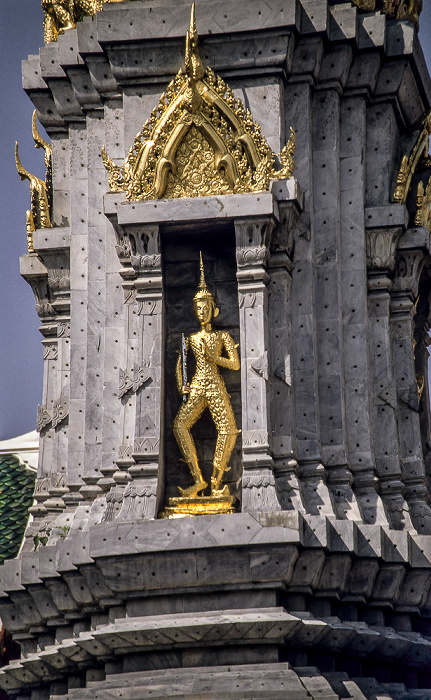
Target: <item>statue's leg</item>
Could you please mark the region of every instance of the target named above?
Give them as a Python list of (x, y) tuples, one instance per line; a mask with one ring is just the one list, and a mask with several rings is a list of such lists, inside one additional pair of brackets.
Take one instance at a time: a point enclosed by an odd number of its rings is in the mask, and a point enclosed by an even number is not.
[(52, 41), (57, 41), (58, 37), (57, 22), (48, 12), (45, 12), (44, 19), (43, 30), (44, 28), (44, 39), (45, 45)]
[(175, 418), (173, 425), (173, 431), (180, 450), (189, 468), (194, 481), (194, 485), (186, 489), (179, 488), (181, 496), (197, 496), (199, 492), (204, 490), (208, 485), (204, 480), (199, 465), (195, 445), (190, 431), (191, 427), (195, 424), (205, 410), (206, 404), (204, 397), (190, 395), (186, 403), (182, 404)]
[(87, 15), (91, 16), (95, 14), (96, 10), (98, 9), (96, 0), (80, 0), (79, 4), (81, 12), (86, 15)]
[(209, 408), (213, 419), (217, 429), (218, 434), (213, 463), (213, 473), (211, 479), (211, 492), (213, 496), (229, 495), (229, 490), (227, 484), (222, 488), (220, 488), (224, 473), (231, 469), (228, 465), (230, 457), (236, 442), (238, 433), (235, 418), (229, 396), (226, 391), (218, 394), (209, 400)]

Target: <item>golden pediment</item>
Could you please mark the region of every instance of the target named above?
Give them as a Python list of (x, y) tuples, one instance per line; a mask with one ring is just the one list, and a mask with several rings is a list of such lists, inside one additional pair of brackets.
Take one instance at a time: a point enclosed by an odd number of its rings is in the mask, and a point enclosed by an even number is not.
[[(293, 129), (288, 143), (280, 154), (274, 154), (250, 112), (224, 81), (209, 68), (204, 67), (199, 56), (194, 4), (193, 3), (190, 27), (186, 40), (185, 70), (180, 70), (169, 86), (136, 138), (123, 166), (114, 164), (103, 147), (102, 158), (109, 175), (110, 192), (126, 192), (129, 201), (267, 191), (271, 180), (292, 177), (295, 136)], [(280, 165), (276, 169), (276, 159)]]

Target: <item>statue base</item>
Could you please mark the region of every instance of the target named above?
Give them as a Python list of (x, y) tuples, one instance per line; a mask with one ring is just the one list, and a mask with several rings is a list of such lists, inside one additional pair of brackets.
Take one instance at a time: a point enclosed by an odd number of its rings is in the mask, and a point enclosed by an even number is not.
[(235, 504), (237, 499), (233, 496), (213, 497), (184, 497), (170, 498), (167, 506), (160, 516), (163, 519), (167, 519), (180, 518), (189, 516), (222, 514), (235, 512)]

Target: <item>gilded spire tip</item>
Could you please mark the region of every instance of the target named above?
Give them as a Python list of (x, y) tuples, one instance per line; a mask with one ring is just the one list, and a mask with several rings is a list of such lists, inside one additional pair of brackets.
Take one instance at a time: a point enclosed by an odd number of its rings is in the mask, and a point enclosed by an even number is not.
[(191, 7), (190, 28), (190, 35), (192, 36), (197, 35), (196, 18), (196, 13), (195, 2), (193, 2)]
[(186, 35), (185, 69), (191, 80), (196, 81), (202, 79), (205, 74), (205, 69), (201, 61), (198, 48), (198, 36), (196, 22), (196, 15), (195, 2), (193, 2), (191, 8), (190, 27)]
[(200, 251), (200, 277), (199, 286), (198, 284), (199, 290), (201, 290), (208, 289), (206, 283), (205, 277), (204, 266), (202, 257), (202, 253)]

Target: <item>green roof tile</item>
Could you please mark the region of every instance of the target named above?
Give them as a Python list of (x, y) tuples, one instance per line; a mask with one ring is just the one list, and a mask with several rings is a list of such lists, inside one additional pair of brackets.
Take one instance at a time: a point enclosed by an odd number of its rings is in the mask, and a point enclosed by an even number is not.
[(0, 455), (0, 563), (16, 556), (19, 550), (29, 515), (29, 509), (33, 501), (33, 494), (36, 474), (21, 464), (15, 455)]

